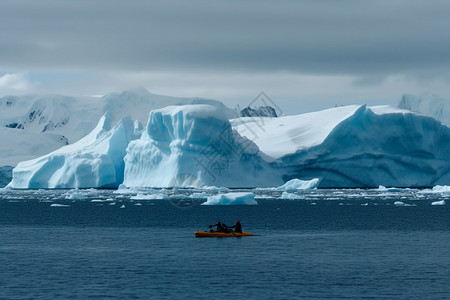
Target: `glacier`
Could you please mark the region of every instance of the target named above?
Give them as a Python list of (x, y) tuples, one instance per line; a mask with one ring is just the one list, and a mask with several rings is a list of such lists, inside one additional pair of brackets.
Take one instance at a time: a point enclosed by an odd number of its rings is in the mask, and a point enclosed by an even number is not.
[(147, 123), (143, 129), (129, 117), (122, 118), (116, 125), (112, 124), (111, 117), (105, 114), (95, 129), (87, 136), (79, 141), (36, 159), (19, 163), (13, 171), (13, 178), (8, 187), (15, 188), (82, 188), (153, 187), (158, 188), (219, 186), (232, 188), (269, 187), (278, 187), (293, 179), (290, 184), (297, 185), (307, 181), (320, 188), (339, 188), (392, 186), (399, 187), (429, 187), (448, 184), (450, 180), (450, 129), (433, 118), (396, 107), (356, 105), (332, 108), (317, 112), (275, 118), (267, 117), (248, 117), (231, 119), (220, 106), (205, 104), (189, 104), (163, 107), (149, 111)]

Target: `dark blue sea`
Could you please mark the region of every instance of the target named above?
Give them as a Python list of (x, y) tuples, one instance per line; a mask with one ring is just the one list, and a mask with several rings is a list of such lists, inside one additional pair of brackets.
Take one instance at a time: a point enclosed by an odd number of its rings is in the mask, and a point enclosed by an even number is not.
[[(111, 190), (52, 191), (40, 190), (19, 191), (0, 190), (0, 299), (450, 299), (450, 197), (445, 205), (446, 194), (407, 190), (380, 191), (376, 190), (317, 190), (297, 192), (298, 199), (281, 199), (281, 192), (255, 190), (257, 205), (209, 206), (200, 205), (206, 196), (197, 190), (149, 190), (136, 197), (137, 193), (116, 193)], [(252, 232), (256, 236), (237, 238), (194, 238), (194, 230), (205, 230), (218, 220), (231, 225), (239, 219), (245, 231)], [(147, 194), (167, 194), (170, 200), (145, 200)]]

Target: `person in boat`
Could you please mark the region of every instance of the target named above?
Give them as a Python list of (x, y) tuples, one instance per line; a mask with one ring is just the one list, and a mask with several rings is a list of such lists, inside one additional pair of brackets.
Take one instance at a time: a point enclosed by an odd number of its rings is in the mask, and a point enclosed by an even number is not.
[[(217, 221), (217, 223), (213, 225), (210, 225), (209, 228), (211, 228), (216, 227), (216, 231), (215, 232), (224, 232), (228, 231), (229, 232), (225, 226), (219, 221)], [(213, 229), (211, 229), (210, 232), (214, 232)]]
[(238, 220), (235, 225), (234, 225), (230, 227), (227, 228), (234, 228), (234, 232), (238, 233), (242, 233), (242, 228), (239, 220)]

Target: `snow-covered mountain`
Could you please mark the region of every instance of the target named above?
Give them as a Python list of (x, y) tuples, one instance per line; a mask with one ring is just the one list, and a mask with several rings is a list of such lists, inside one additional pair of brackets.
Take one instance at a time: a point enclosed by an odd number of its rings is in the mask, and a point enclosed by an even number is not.
[(197, 104), (209, 104), (219, 108), (225, 112), (228, 117), (236, 117), (236, 112), (217, 100), (198, 98), (179, 98), (152, 94), (142, 87), (134, 90), (108, 94), (102, 97), (70, 97), (57, 95), (7, 96), (0, 98), (0, 138), (3, 142), (0, 146), (0, 166), (15, 166), (18, 162), (41, 156), (57, 149), (67, 144), (72, 144), (88, 134), (95, 128), (101, 116), (107, 112), (114, 126), (121, 118), (128, 116), (144, 124), (148, 121), (148, 111), (170, 105)]
[(32, 161), (20, 163), (14, 170), (11, 187), (17, 188), (44, 187), (117, 187), (123, 177), (124, 185), (154, 187), (221, 185), (230, 187), (275, 186), (294, 178), (304, 179), (321, 178), (319, 187), (376, 187), (380, 185), (413, 187), (430, 186), (450, 183), (450, 128), (431, 118), (408, 111), (386, 106), (375, 107), (357, 106), (339, 107), (313, 113), (276, 118), (240, 118), (229, 121), (222, 109), (212, 105), (186, 105), (169, 107), (151, 111), (145, 129), (140, 136), (136, 134), (136, 125), (132, 128), (130, 119), (126, 119), (115, 126), (105, 126), (103, 118), (96, 130), (78, 144), (66, 146), (55, 152)]

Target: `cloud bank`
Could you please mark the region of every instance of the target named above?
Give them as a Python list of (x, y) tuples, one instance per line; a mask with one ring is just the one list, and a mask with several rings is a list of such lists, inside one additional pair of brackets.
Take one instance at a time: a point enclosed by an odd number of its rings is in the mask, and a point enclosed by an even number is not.
[[(88, 75), (85, 85), (95, 76), (98, 90), (106, 90), (108, 79), (137, 77), (136, 83), (158, 74), (170, 74), (176, 78), (188, 73), (187, 81), (191, 81), (191, 91), (203, 91), (202, 83), (191, 78), (220, 78), (211, 86), (219, 86), (220, 82), (231, 76), (244, 78), (239, 85), (234, 84), (226, 89), (233, 90), (245, 89), (246, 84), (253, 85), (245, 79), (265, 78), (264, 82), (281, 74), (293, 84), (287, 92), (290, 98), (307, 97), (296, 85), (299, 77), (308, 78), (316, 84), (326, 81), (332, 87), (351, 77), (350, 88), (369, 91), (376, 87), (385, 88), (385, 82), (397, 78), (402, 78), (401, 87), (429, 91), (435, 88), (449, 92), (443, 88), (450, 82), (450, 41), (448, 37), (450, 1), (358, 1), (354, 0), (334, 1), (188, 1), (136, 1), (100, 0), (90, 1), (19, 0), (1, 2), (0, 10), (0, 72), (54, 74), (75, 72)], [(387, 97), (397, 97), (401, 92), (400, 87), (385, 93)], [(186, 91), (178, 84), (171, 85), (175, 93)], [(348, 89), (344, 94), (335, 93), (336, 97), (352, 95)], [(44, 79), (35, 78), (46, 87), (51, 88)], [(257, 90), (266, 90), (262, 82)], [(119, 82), (109, 81), (109, 85), (115, 86)], [(330, 96), (324, 94), (322, 100)], [(321, 94), (321, 88), (315, 92)], [(225, 99), (231, 94), (224, 94)]]

